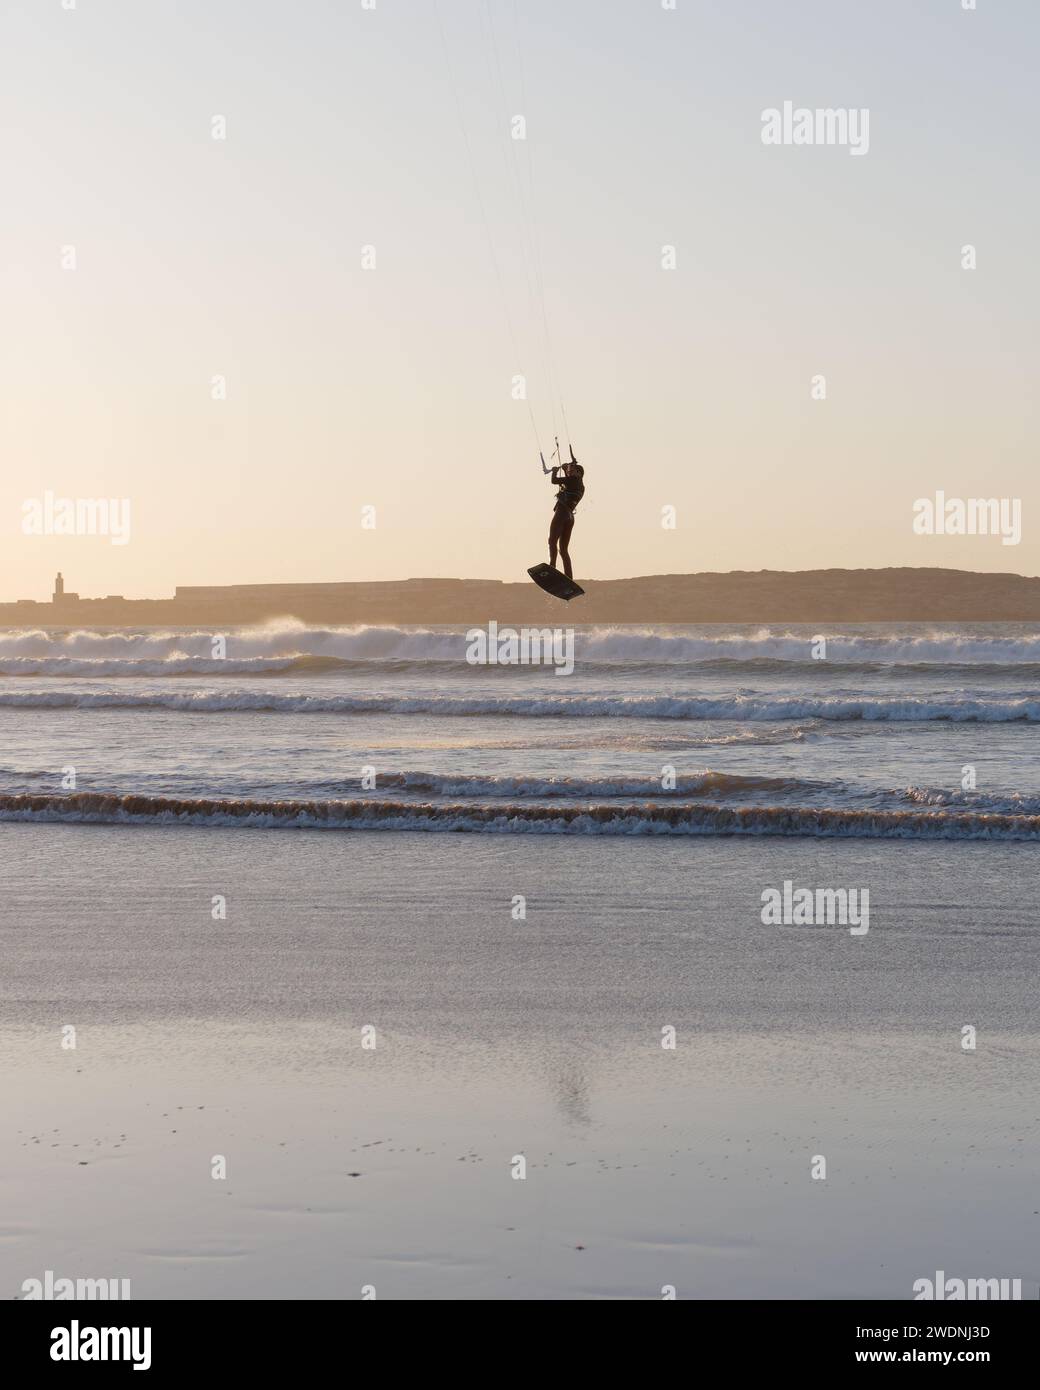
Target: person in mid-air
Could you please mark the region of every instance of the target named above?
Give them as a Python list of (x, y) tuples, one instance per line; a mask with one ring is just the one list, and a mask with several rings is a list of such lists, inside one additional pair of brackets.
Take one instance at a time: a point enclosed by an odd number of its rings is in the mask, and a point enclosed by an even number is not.
[(558, 489), (548, 539), (550, 567), (556, 569), (557, 550), (563, 563), (564, 573), (568, 579), (573, 579), (572, 569), (568, 546), (574, 523), (576, 507), (586, 491), (583, 480), (584, 470), (575, 457), (571, 445), (569, 461), (545, 471), (550, 473), (551, 481)]

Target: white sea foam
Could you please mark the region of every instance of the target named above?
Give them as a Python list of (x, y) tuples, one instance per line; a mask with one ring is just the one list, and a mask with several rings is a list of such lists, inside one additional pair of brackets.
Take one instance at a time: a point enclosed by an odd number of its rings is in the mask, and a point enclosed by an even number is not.
[[(465, 663), (465, 630), (367, 625), (320, 628), (285, 619), (248, 629), (108, 631), (0, 630), (0, 674), (68, 674), (75, 669), (98, 675), (157, 675), (170, 671), (227, 674), (297, 669), (311, 658), (333, 670), (338, 663)], [(576, 658), (582, 662), (606, 665), (693, 664), (722, 661), (740, 663), (782, 662), (819, 668), (836, 664), (1017, 666), (1040, 663), (1040, 633), (1008, 635), (929, 629), (920, 633), (819, 632), (827, 638), (827, 662), (813, 661), (809, 631), (799, 634), (786, 627), (733, 630), (602, 626), (576, 630)], [(227, 638), (227, 659), (213, 660), (213, 638), (218, 635)]]

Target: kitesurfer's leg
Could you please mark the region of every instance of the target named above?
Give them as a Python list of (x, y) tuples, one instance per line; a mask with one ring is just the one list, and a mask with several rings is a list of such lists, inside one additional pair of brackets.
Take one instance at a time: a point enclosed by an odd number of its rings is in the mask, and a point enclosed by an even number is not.
[(559, 552), (563, 563), (565, 576), (569, 579), (573, 579), (572, 570), (568, 547), (574, 523), (574, 518), (573, 514), (562, 509), (554, 516), (554, 526), (557, 518), (561, 518), (558, 538)]
[(554, 510), (548, 538), (550, 568), (556, 568), (557, 550), (564, 513), (562, 507)]

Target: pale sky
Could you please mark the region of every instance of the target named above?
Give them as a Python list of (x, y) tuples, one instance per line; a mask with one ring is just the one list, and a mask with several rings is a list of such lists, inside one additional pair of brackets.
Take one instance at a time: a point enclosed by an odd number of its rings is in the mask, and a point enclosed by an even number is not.
[[(543, 301), (558, 388), (587, 484), (571, 547), (579, 579), (704, 570), (928, 565), (1039, 573), (1036, 76), (1040, 4), (1023, 0), (813, 0), (539, 0), (209, 0), (5, 0), (0, 21), (0, 375), (0, 599), (47, 596), (55, 569), (82, 595), (166, 596), (178, 584), (355, 580), (444, 575), (516, 579), (543, 558), (553, 493), (541, 473), (526, 404), (511, 399), (512, 377), (523, 371), (542, 440), (552, 437), (554, 408), (541, 326)], [(941, 489), (947, 496), (1020, 498), (1023, 538), (915, 536), (912, 503)], [(131, 500), (132, 540), (22, 534), (23, 502), (53, 496)], [(762, 112), (793, 105), (868, 110), (870, 149), (762, 144)], [(509, 137), (515, 115), (526, 117), (527, 143)], [(826, 400), (810, 398), (814, 375), (826, 377)], [(961, 269), (966, 244), (976, 247), (977, 270)], [(374, 530), (361, 529), (362, 506), (376, 507)], [(676, 508), (675, 530), (661, 529), (662, 507)], [(227, 378), (227, 400), (211, 399), (216, 376)], [(545, 297), (526, 287), (540, 263)], [(226, 140), (211, 138), (215, 116), (226, 118)]]

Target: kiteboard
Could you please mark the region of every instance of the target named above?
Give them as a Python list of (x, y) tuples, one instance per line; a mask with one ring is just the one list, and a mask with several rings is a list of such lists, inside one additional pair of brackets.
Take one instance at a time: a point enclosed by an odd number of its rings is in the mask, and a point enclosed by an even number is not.
[(584, 595), (585, 591), (562, 572), (544, 563), (543, 563), (528, 569), (528, 574), (537, 585), (550, 595), (568, 601), (576, 597)]

